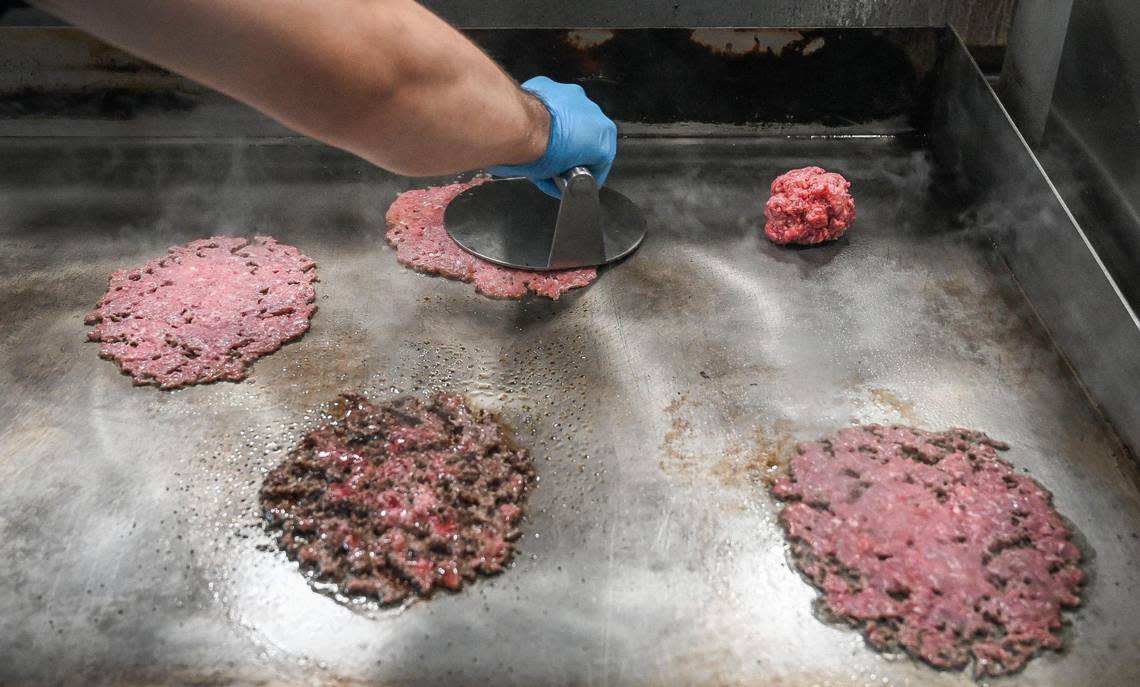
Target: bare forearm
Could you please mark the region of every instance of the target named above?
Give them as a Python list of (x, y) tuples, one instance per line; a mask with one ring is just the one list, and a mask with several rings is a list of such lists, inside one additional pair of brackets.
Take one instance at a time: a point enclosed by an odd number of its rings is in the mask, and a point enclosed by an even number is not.
[(113, 44), (257, 107), (295, 130), (357, 154), (387, 169), (410, 175), (442, 174), (491, 165), (529, 162), (544, 153), (549, 118), (543, 105), (524, 93), (488, 57), (451, 27), (409, 0), (44, 0), (39, 5)]

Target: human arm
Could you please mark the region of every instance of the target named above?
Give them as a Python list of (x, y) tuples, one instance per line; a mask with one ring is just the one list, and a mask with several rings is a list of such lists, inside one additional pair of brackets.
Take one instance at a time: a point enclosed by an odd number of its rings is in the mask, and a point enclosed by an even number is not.
[(406, 175), (437, 175), (494, 165), (521, 165), (543, 159), (553, 146), (550, 110), (541, 101), (524, 91), (483, 52), (454, 29), (412, 0), (35, 0), (38, 5), (101, 38), (143, 58), (180, 73), (256, 107), (295, 130), (358, 155), (382, 167)]

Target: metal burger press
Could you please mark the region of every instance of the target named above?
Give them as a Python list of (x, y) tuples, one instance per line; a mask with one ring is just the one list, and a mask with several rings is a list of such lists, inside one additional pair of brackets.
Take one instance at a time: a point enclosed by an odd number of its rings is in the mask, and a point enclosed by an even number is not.
[(554, 179), (561, 192), (561, 200), (552, 198), (522, 177), (496, 179), (473, 187), (460, 194), (445, 208), (444, 225), (450, 236), (465, 250), (485, 260), (508, 267), (529, 270), (553, 270), (596, 266), (614, 262), (632, 253), (640, 244), (646, 232), (646, 223), (640, 208), (625, 196), (607, 187), (599, 188), (593, 175), (584, 167), (576, 167)]

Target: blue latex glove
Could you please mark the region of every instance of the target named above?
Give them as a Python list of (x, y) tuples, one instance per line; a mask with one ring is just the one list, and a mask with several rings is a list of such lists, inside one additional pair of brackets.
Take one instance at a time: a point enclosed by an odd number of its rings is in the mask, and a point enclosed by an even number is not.
[(584, 166), (590, 170), (600, 187), (604, 182), (612, 166), (616, 152), (616, 126), (578, 85), (559, 83), (540, 75), (522, 83), (522, 88), (538, 97), (545, 105), (550, 113), (550, 132), (546, 151), (539, 159), (529, 164), (492, 166), (487, 169), (496, 176), (525, 176), (547, 194), (557, 198), (561, 195), (552, 178), (576, 166)]

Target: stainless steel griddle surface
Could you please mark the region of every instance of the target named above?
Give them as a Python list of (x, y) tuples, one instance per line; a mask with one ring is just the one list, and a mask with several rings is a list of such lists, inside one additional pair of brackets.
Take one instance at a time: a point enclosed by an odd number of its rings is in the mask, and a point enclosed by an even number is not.
[[(968, 685), (970, 678), (869, 651), (856, 631), (823, 623), (812, 614), (814, 591), (789, 566), (774, 504), (758, 478), (794, 444), (853, 422), (899, 422), (937, 429), (955, 425), (981, 429), (1013, 444), (1006, 457), (1045, 484), (1080, 533), (1092, 575), (1063, 655), (1044, 655), (1003, 685), (1140, 684), (1140, 495), (1136, 469), (1049, 341), (1027, 300), (984, 236), (957, 220), (961, 207), (941, 196), (923, 142), (894, 138), (810, 139), (649, 139), (625, 141), (610, 182), (646, 210), (650, 233), (640, 251), (561, 301), (489, 301), (461, 283), (415, 274), (399, 266), (383, 238), (385, 210), (398, 191), (428, 182), (391, 177), (324, 147), (295, 142), (68, 139), (3, 139), (0, 150), (0, 684), (447, 684)], [(542, 483), (534, 493), (516, 566), (501, 576), (402, 610), (352, 609), (313, 591), (260, 528), (256, 495), (261, 479), (338, 390), (355, 389), (380, 397), (438, 387), (462, 391), (506, 417), (534, 452)], [(103, 293), (109, 272), (210, 233), (271, 235), (298, 246), (320, 264), (319, 309), (309, 335), (256, 364), (248, 380), (168, 392), (134, 387), (84, 339), (83, 315)], [(812, 249), (778, 248), (761, 238), (762, 204), (775, 174), (810, 162), (842, 173), (852, 180), (859, 216), (847, 239)]]

